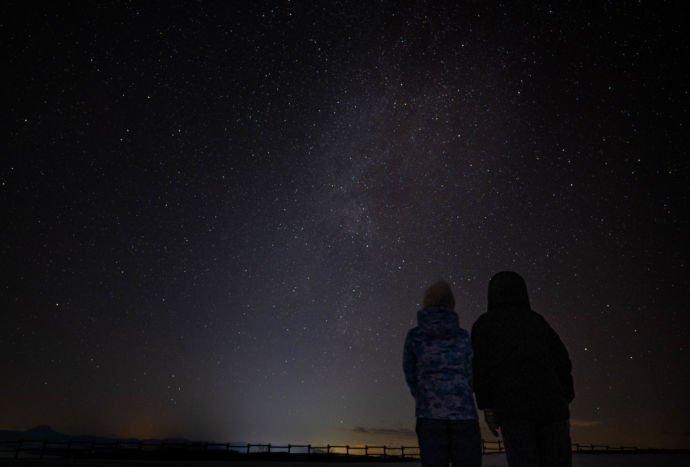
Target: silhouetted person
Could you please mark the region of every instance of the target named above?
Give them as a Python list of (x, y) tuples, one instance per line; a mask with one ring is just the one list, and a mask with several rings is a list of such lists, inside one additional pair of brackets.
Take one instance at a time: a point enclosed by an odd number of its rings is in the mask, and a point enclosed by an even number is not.
[(575, 398), (569, 355), (559, 336), (540, 315), (531, 310), (526, 285), (521, 276), (514, 272), (506, 271), (494, 275), (489, 284), (488, 311), (480, 316), (472, 328), (474, 387), (478, 407), (484, 411), (487, 424), (495, 436), (499, 427), (504, 441), (508, 462), (511, 467), (572, 466), (572, 458), (569, 431), (569, 403)]
[(451, 460), (454, 466), (480, 467), (481, 463), (481, 445), (478, 421), (472, 393), (472, 351), (469, 332), (459, 327), (458, 315), (454, 311), (455, 301), (449, 285), (445, 282), (439, 281), (428, 288), (424, 297), (424, 308), (417, 313), (418, 326), (408, 332), (404, 348), (403, 367), (407, 383), (416, 403), (416, 432), (418, 436), (422, 466), (447, 466)]

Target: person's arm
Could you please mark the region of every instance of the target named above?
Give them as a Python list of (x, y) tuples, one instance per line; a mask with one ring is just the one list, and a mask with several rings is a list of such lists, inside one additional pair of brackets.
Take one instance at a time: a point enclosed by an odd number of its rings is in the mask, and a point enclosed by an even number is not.
[(478, 408), (484, 412), (485, 421), (489, 429), (494, 436), (498, 437), (499, 424), (493, 409), (493, 402), (490, 397), (489, 385), (486, 359), (487, 351), (487, 344), (480, 327), (475, 325), (472, 329), (471, 340), (473, 352), (472, 364), (473, 380), (473, 386)]
[(574, 385), (572, 375), (572, 364), (567, 350), (559, 336), (553, 328), (545, 322), (550, 335), (550, 354), (554, 360), (555, 364), (555, 368), (566, 398), (569, 403), (574, 399)]
[(403, 368), (406, 381), (412, 395), (416, 398), (418, 382), (416, 368), (416, 357), (413, 351), (411, 332), (408, 332), (405, 342), (403, 354)]
[(478, 408), (482, 410), (486, 408), (493, 408), (493, 402), (490, 397), (489, 384), (486, 358), (487, 352), (487, 344), (480, 326), (475, 325), (472, 329), (471, 334), (471, 343), (473, 351), (472, 367), (473, 377), (473, 390), (475, 394)]
[(465, 333), (465, 337), (463, 337), (462, 346), (462, 352), (463, 358), (460, 359), (460, 372), (463, 380), (467, 383), (470, 388), (473, 388), (473, 351), (472, 347), (471, 340), (469, 333)]
[(490, 408), (485, 408), (484, 413), (485, 421), (488, 427), (491, 432), (495, 437), (499, 437), (498, 430), (500, 428), (495, 414), (494, 410)]

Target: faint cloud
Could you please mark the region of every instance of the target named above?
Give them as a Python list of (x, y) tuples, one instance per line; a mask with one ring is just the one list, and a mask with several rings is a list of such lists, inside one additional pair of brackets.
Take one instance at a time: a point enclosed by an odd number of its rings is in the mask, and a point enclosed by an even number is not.
[(356, 433), (362, 434), (382, 436), (397, 437), (416, 437), (415, 431), (405, 428), (383, 428), (361, 427), (356, 427), (352, 429)]
[(601, 422), (599, 421), (588, 420), (578, 419), (570, 419), (570, 427), (583, 428), (595, 426), (601, 424)]

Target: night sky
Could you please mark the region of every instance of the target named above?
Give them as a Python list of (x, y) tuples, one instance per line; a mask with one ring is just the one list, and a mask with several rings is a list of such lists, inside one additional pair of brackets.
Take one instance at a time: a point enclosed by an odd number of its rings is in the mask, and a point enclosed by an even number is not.
[(441, 278), (452, 283), (461, 325), (468, 330), (485, 309), (488, 281), (495, 272), (514, 269), (525, 277), (533, 306), (560, 333), (573, 361), (576, 397), (571, 405), (573, 442), (690, 448), (690, 408), (688, 238), (688, 16), (659, 1), (596, 2), (590, 9), (564, 2), (468, 2), (288, 1), (267, 2), (3, 2), (1, 18), (4, 111), (0, 187), (2, 218), (0, 229), (0, 429), (24, 429), (44, 423), (63, 433), (274, 443), (378, 443), (415, 445), (413, 401), (402, 376), (402, 347), (428, 285)]

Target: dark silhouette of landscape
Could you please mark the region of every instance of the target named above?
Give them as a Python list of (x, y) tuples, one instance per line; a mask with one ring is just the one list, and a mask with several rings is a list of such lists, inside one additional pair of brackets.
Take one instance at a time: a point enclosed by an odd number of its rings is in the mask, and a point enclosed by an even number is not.
[[(27, 430), (0, 430), (0, 467), (19, 465), (79, 465), (86, 467), (141, 465), (152, 460), (160, 467), (171, 465), (194, 465), (203, 461), (242, 461), (243, 466), (265, 465), (264, 461), (274, 461), (276, 466), (288, 462), (294, 467), (305, 465), (317, 466), (321, 463), (345, 462), (351, 465), (363, 465), (382, 462), (388, 465), (419, 463), (419, 452), (416, 446), (405, 447), (401, 453), (401, 447), (367, 446), (326, 446), (253, 444), (241, 442), (222, 443), (190, 440), (185, 438), (146, 439), (105, 437), (84, 434), (75, 436), (57, 432), (47, 425), (40, 425)], [(574, 444), (574, 467), (618, 467), (685, 466), (690, 458), (690, 450), (640, 449), (633, 447), (619, 447)], [(506, 466), (504, 453), (490, 447), (483, 452), (482, 466), (487, 467), (499, 467)]]
[(111, 443), (116, 441), (123, 442), (155, 441), (159, 442), (182, 443), (190, 443), (190, 440), (183, 438), (148, 439), (126, 438), (117, 438), (89, 435), (84, 434), (75, 436), (61, 433), (54, 431), (50, 425), (40, 425), (23, 431), (17, 430), (0, 430), (0, 441), (39, 441), (60, 442), (64, 441), (83, 442)]

